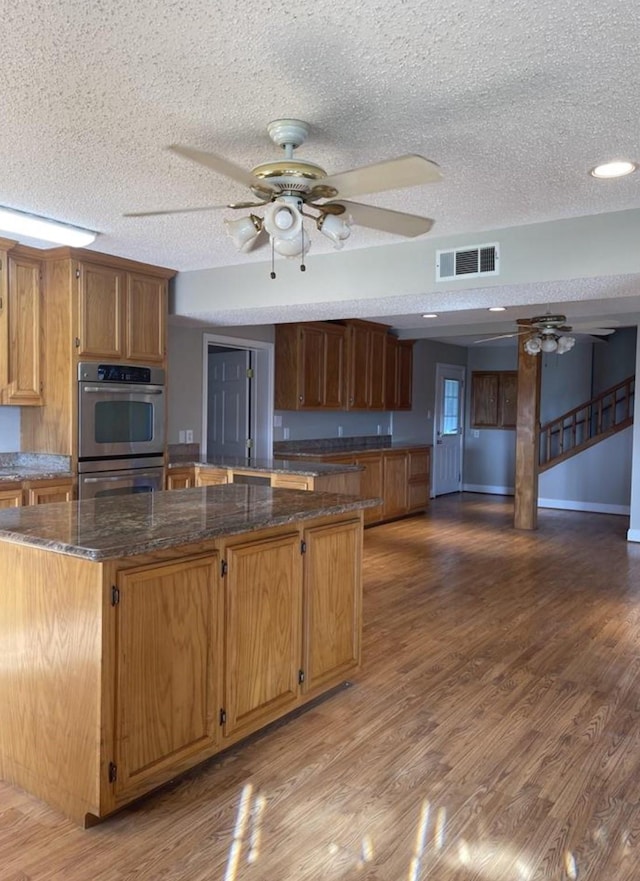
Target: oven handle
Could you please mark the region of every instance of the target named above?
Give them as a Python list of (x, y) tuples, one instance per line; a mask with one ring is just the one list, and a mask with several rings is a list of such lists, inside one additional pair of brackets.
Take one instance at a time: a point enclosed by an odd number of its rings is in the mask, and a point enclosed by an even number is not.
[(82, 483), (89, 484), (89, 483), (106, 482), (112, 482), (126, 480), (130, 479), (131, 476), (140, 477), (155, 477), (155, 475), (148, 472), (143, 472), (139, 474), (124, 476), (108, 476), (96, 478), (97, 477), (81, 477)]
[(121, 388), (98, 386), (83, 386), (82, 391), (86, 393), (103, 393), (111, 395), (118, 394), (131, 395), (132, 393), (136, 394), (142, 392), (146, 395), (162, 395), (164, 390), (161, 388), (151, 388), (143, 386), (130, 386), (127, 388)]

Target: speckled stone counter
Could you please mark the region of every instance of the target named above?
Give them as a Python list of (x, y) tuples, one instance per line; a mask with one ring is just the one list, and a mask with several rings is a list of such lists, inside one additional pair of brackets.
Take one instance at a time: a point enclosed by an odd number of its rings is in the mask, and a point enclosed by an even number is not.
[(74, 477), (71, 469), (70, 458), (66, 456), (57, 455), (25, 453), (0, 453), (0, 483), (22, 482), (30, 480), (39, 480)]
[(355, 511), (375, 505), (379, 501), (335, 494), (273, 489), (269, 487), (231, 484), (220, 486), (141, 494), (0, 511), (0, 541), (10, 541), (97, 561), (131, 556), (231, 534), (244, 533), (309, 519)]
[(209, 467), (213, 468), (240, 469), (247, 471), (265, 472), (287, 474), (295, 474), (314, 477), (362, 470), (362, 466), (346, 464), (335, 464), (316, 462), (306, 462), (272, 459), (250, 459), (239, 457), (211, 456), (194, 457), (173, 455), (168, 465), (169, 468), (198, 466), (202, 468)]

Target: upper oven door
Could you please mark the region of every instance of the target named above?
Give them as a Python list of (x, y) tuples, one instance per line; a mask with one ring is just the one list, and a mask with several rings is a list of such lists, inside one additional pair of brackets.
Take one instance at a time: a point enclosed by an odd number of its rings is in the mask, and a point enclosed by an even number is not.
[(128, 455), (160, 454), (164, 451), (165, 389), (162, 385), (119, 383), (80, 381), (78, 393), (79, 401), (79, 458), (89, 458)]

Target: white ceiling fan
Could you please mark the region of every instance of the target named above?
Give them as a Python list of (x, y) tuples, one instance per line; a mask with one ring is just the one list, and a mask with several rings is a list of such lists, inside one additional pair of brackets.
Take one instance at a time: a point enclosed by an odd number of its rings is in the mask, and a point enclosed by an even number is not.
[(144, 217), (214, 210), (225, 208), (238, 209), (265, 208), (263, 219), (253, 213), (238, 220), (225, 221), (227, 231), (239, 249), (246, 252), (268, 238), (261, 233), (267, 233), (274, 251), (286, 257), (304, 257), (310, 243), (302, 217), (312, 217), (318, 230), (340, 249), (354, 224), (407, 237), (415, 237), (428, 232), (435, 222), (430, 218), (351, 201), (351, 197), (440, 181), (441, 175), (437, 164), (417, 154), (411, 154), (331, 175), (315, 163), (294, 157), (294, 152), (307, 138), (310, 125), (298, 119), (278, 119), (267, 125), (267, 131), (272, 141), (284, 150), (285, 158), (260, 164), (248, 171), (219, 155), (179, 145), (170, 145), (171, 151), (246, 186), (254, 199), (226, 204), (128, 213), (125, 217)]
[(611, 327), (602, 327), (599, 322), (579, 322), (571, 325), (567, 324), (567, 317), (562, 314), (553, 314), (548, 313), (544, 315), (515, 319), (518, 327), (515, 331), (473, 341), (477, 343), (482, 343), (527, 335), (524, 347), (528, 354), (536, 354), (540, 352), (563, 354), (575, 346), (575, 335), (594, 336), (607, 336), (614, 333), (618, 322), (607, 319), (607, 324)]

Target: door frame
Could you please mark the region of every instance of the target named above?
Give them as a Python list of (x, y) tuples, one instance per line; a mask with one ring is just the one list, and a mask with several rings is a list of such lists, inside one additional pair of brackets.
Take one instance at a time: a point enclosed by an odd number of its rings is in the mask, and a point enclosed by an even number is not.
[(460, 404), (460, 424), (461, 430), (459, 434), (460, 478), (458, 491), (461, 491), (464, 483), (462, 478), (464, 453), (464, 436), (466, 421), (467, 375), (467, 369), (465, 365), (436, 362), (435, 369), (434, 404), (433, 435), (433, 447), (431, 484), (431, 498), (436, 498), (436, 464), (439, 421), (438, 403), (440, 394), (440, 387), (442, 379), (442, 374), (449, 370), (458, 371), (462, 373), (462, 394)]
[(228, 348), (249, 350), (253, 353), (254, 387), (252, 393), (252, 405), (250, 417), (250, 425), (254, 446), (252, 451), (256, 459), (271, 459), (273, 451), (274, 374), (275, 343), (209, 333), (203, 333), (202, 382), (202, 431), (200, 447), (201, 455), (207, 456), (208, 408), (208, 350), (210, 345), (221, 346)]

